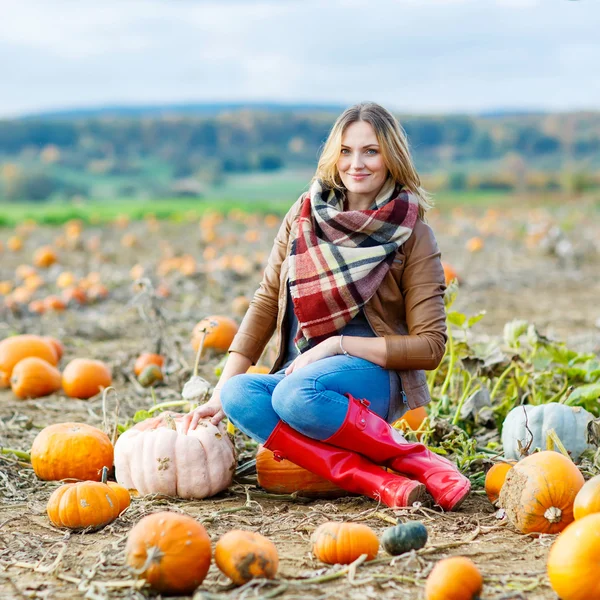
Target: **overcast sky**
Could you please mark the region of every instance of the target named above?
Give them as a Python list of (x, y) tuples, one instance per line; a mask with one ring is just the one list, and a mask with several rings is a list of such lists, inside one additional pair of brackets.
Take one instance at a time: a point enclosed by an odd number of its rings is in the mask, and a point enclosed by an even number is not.
[(600, 0), (190, 0), (0, 0), (0, 116), (10, 116), (43, 110), (113, 104), (142, 104), (217, 101), (270, 101), (350, 104), (362, 100), (374, 100), (401, 112), (467, 112), (498, 109), (600, 109)]

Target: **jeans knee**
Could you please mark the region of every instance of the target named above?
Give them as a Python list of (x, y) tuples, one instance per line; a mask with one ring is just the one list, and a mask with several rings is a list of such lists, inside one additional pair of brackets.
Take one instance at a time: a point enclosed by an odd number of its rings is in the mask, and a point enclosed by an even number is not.
[(306, 379), (290, 375), (282, 380), (275, 388), (272, 397), (272, 405), (273, 409), (283, 421), (289, 424), (299, 424), (299, 422), (310, 421), (316, 416), (312, 414), (314, 410), (314, 404), (309, 401), (315, 396), (314, 386)]

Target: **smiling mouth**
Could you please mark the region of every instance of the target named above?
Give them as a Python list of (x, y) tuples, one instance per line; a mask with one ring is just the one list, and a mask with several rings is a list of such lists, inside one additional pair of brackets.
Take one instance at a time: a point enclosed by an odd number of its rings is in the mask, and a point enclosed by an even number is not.
[(369, 175), (367, 174), (350, 174), (351, 177), (355, 179), (363, 179), (367, 177)]

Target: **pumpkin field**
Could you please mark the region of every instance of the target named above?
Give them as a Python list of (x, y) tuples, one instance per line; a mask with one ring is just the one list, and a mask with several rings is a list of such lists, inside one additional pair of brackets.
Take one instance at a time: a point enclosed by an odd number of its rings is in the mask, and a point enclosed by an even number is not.
[[(28, 219), (0, 233), (0, 598), (72, 599), (145, 598), (163, 595), (209, 600), (233, 598), (398, 599), (600, 599), (595, 566), (600, 549), (600, 469), (600, 266), (600, 199), (593, 197), (507, 199), (492, 205), (443, 205), (427, 215), (441, 250), (448, 283), (446, 303), (449, 332), (446, 355), (437, 370), (427, 373), (433, 403), (395, 424), (407, 437), (451, 458), (472, 482), (472, 492), (458, 511), (445, 513), (431, 502), (393, 510), (365, 497), (355, 497), (273, 458), (236, 429), (206, 424), (191, 436), (176, 433), (180, 415), (209, 396), (221, 370), (227, 346), (257, 287), (282, 216), (280, 211), (227, 209), (186, 212), (176, 219), (131, 219), (123, 215), (99, 222), (72, 219), (52, 226)], [(197, 468), (211, 473), (199, 499), (199, 474), (178, 464), (177, 479), (158, 491), (152, 477), (170, 466), (139, 440), (161, 430), (172, 437), (187, 437), (189, 457), (198, 451)], [(274, 359), (276, 340), (272, 338), (259, 362), (267, 373)], [(160, 546), (178, 539), (180, 556), (165, 555)], [(65, 489), (65, 481), (83, 481)]]

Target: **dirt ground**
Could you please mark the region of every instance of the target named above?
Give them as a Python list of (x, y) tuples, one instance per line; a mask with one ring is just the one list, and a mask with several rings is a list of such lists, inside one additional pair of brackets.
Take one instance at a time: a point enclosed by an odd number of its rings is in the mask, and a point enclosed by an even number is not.
[[(51, 526), (45, 513), (47, 499), (58, 483), (38, 481), (30, 468), (10, 456), (0, 457), (0, 598), (141, 598), (153, 595), (124, 568), (124, 549), (127, 532), (144, 514), (164, 509), (186, 512), (204, 523), (212, 541), (233, 527), (259, 531), (276, 543), (281, 560), (278, 580), (252, 582), (241, 588), (232, 588), (214, 565), (194, 598), (344, 598), (420, 598), (428, 572), (441, 557), (458, 554), (472, 558), (482, 571), (485, 583), (482, 599), (523, 599), (555, 599), (545, 576), (545, 560), (554, 536), (524, 537), (498, 518), (482, 490), (476, 490), (457, 513), (444, 514), (427, 506), (393, 511), (365, 498), (308, 501), (266, 497), (250, 476), (214, 498), (192, 502), (162, 498), (134, 498), (130, 509), (109, 526), (95, 533), (66, 533)], [(151, 350), (159, 328), (163, 329), (168, 357), (166, 383), (156, 388), (157, 400), (177, 399), (194, 361), (189, 341), (192, 326), (207, 314), (231, 314), (231, 300), (240, 294), (250, 296), (259, 281), (264, 257), (277, 229), (256, 217), (244, 219), (235, 215), (216, 226), (220, 241), (248, 260), (236, 272), (216, 260), (227, 252), (218, 248), (216, 258), (207, 253), (197, 221), (154, 225), (144, 222), (86, 228), (75, 248), (59, 250), (60, 262), (43, 273), (46, 293), (54, 293), (57, 274), (66, 269), (80, 277), (95, 270), (110, 289), (109, 299), (56, 314), (35, 315), (0, 312), (0, 339), (16, 331), (53, 335), (63, 340), (66, 350), (61, 366), (74, 357), (95, 357), (110, 363), (119, 400), (119, 422), (152, 404), (148, 391), (137, 384), (132, 375), (133, 360), (141, 352)], [(541, 333), (565, 340), (576, 349), (600, 353), (600, 223), (598, 205), (578, 204), (548, 210), (519, 206), (486, 213), (471, 213), (463, 209), (434, 214), (429, 218), (445, 260), (458, 271), (462, 287), (455, 307), (470, 314), (486, 309), (488, 315), (475, 327), (475, 336), (500, 336), (505, 322), (519, 317), (535, 323)], [(425, 549), (392, 559), (381, 549), (377, 560), (351, 569), (323, 565), (310, 555), (310, 534), (320, 523), (330, 520), (356, 520), (370, 525), (379, 534), (394, 521), (421, 520), (430, 531)], [(18, 401), (9, 390), (0, 390), (0, 446), (28, 451), (37, 432), (46, 425), (69, 420), (103, 426), (102, 399), (72, 400), (58, 394), (38, 400)], [(16, 266), (30, 262), (34, 249), (63, 235), (63, 229), (43, 227), (25, 236), (25, 247), (15, 254), (5, 250), (0, 256), (0, 281), (13, 279)], [(185, 276), (172, 272), (159, 277), (155, 270), (161, 255), (191, 253), (197, 260), (196, 274)], [(170, 287), (170, 297), (158, 300), (132, 290), (131, 268), (139, 263), (156, 287), (162, 280)], [(200, 372), (214, 384), (217, 356), (203, 361)], [(484, 238), (483, 249), (470, 253), (464, 245), (475, 236)], [(241, 463), (252, 454), (238, 433)], [(114, 422), (115, 401), (111, 395), (106, 411), (110, 425)], [(122, 238), (128, 232), (136, 236), (132, 247), (122, 247)], [(88, 250), (88, 241), (99, 236), (99, 249)], [(4, 243), (14, 232), (1, 230), (0, 238)], [(154, 315), (156, 305), (165, 319), (161, 324)]]

